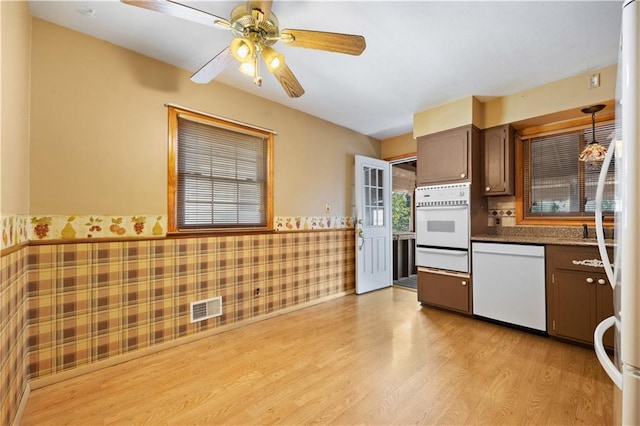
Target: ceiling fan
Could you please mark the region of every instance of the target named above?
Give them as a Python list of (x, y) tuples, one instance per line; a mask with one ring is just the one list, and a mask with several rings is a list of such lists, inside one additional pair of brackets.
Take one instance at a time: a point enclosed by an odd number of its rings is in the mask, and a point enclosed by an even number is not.
[(219, 53), (190, 77), (193, 82), (206, 84), (217, 76), (234, 58), (240, 62), (240, 71), (253, 77), (254, 84), (261, 87), (262, 81), (259, 69), (261, 56), (268, 71), (272, 72), (289, 97), (295, 98), (304, 95), (304, 90), (284, 60), (284, 56), (271, 47), (279, 41), (294, 47), (300, 47), (354, 55), (360, 55), (366, 46), (364, 36), (329, 32), (293, 29), (280, 30), (277, 17), (271, 12), (272, 0), (252, 1), (238, 5), (233, 9), (229, 20), (172, 0), (121, 0), (123, 3), (163, 13), (202, 24), (231, 31), (234, 37), (230, 45)]

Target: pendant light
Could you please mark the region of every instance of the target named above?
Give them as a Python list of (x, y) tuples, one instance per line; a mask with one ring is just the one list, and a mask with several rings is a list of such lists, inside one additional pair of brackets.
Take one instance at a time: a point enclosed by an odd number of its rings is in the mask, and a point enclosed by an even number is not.
[(598, 170), (601, 166), (607, 152), (607, 149), (596, 141), (595, 132), (595, 114), (605, 108), (604, 104), (599, 104), (583, 108), (581, 111), (586, 114), (591, 114), (592, 118), (592, 140), (586, 146), (579, 156), (579, 160), (585, 162), (585, 166), (590, 170)]

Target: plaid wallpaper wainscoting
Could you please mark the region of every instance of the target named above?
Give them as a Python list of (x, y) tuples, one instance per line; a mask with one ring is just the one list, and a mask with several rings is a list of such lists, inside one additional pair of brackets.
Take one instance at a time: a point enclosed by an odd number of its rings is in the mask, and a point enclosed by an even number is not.
[(27, 314), (28, 303), (27, 294), (28, 259), (27, 260), (28, 248), (24, 247), (0, 258), (0, 264), (0, 421), (1, 425), (9, 425), (15, 417), (17, 410), (27, 386), (27, 349), (28, 345)]
[[(28, 254), (28, 379), (37, 379), (215, 328), (232, 324), (354, 289), (355, 281), (355, 259), (353, 233), (343, 230), (321, 232), (279, 233), (266, 235), (215, 237), (45, 245), (31, 245)], [(216, 296), (222, 296), (223, 315), (197, 323), (190, 323), (190, 302)]]
[[(126, 354), (223, 326), (231, 325), (324, 298), (353, 291), (355, 286), (355, 248), (352, 230), (336, 230), (281, 233), (257, 235), (56, 244), (35, 244), (16, 248), (1, 257), (0, 280), (0, 397), (1, 401), (0, 420), (5, 425), (13, 422), (30, 380), (40, 379)], [(223, 311), (221, 316), (195, 323), (190, 322), (190, 302), (221, 296)]]

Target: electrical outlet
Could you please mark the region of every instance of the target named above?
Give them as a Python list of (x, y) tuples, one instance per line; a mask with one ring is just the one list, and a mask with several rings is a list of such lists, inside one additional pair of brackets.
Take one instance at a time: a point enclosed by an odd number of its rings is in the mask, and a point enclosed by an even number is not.
[(328, 203), (326, 203), (325, 206), (325, 213), (329, 214), (331, 211), (331, 205)]
[(494, 217), (494, 222), (495, 226), (500, 226), (501, 224), (501, 219), (500, 217), (496, 217), (495, 219)]
[(589, 76), (588, 84), (588, 88), (596, 88), (600, 87), (600, 74), (598, 73), (594, 73)]
[(261, 294), (261, 290), (260, 288), (256, 288), (255, 291), (255, 296), (259, 296)]

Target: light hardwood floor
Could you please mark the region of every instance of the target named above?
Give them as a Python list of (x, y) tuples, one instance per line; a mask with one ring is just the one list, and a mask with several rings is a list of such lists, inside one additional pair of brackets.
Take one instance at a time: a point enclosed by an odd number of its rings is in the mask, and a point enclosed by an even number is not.
[(359, 296), (352, 295), (207, 338), (33, 391), (25, 411), (22, 425), (49, 424), (235, 424), (310, 424), (510, 424), (612, 424), (613, 388), (591, 350), (420, 305), (414, 292), (398, 288), (390, 288)]

